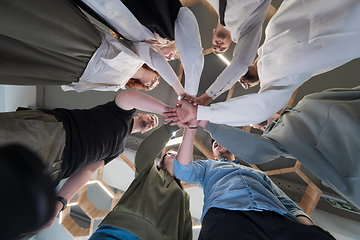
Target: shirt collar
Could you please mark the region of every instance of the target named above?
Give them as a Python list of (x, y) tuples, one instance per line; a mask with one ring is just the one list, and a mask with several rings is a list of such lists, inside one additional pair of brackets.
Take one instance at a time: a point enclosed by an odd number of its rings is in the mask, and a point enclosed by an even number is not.
[(234, 161), (229, 161), (228, 159), (224, 158), (223, 158), (218, 161), (225, 162), (230, 162), (238, 164), (240, 164), (240, 160), (238, 159), (232, 160)]

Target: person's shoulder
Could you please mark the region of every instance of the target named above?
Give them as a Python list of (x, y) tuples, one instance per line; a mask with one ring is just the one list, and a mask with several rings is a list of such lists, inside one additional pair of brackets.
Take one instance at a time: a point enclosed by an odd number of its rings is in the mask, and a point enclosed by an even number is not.
[(117, 112), (119, 112), (129, 114), (134, 114), (137, 109), (135, 108), (129, 109), (131, 110), (126, 110), (117, 105), (115, 99), (114, 100), (109, 102), (104, 105), (104, 106), (107, 105), (106, 107), (112, 108), (113, 109)]

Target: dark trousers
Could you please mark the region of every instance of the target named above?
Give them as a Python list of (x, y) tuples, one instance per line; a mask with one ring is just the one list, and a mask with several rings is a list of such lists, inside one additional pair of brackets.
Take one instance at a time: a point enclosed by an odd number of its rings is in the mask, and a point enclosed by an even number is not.
[(199, 236), (199, 240), (218, 240), (225, 239), (230, 240), (234, 239), (255, 240), (311, 240), (334, 240), (335, 238), (321, 228), (314, 225), (310, 226), (292, 221), (281, 215), (275, 212), (269, 211), (235, 211), (216, 208), (210, 208), (203, 219), (202, 228)]

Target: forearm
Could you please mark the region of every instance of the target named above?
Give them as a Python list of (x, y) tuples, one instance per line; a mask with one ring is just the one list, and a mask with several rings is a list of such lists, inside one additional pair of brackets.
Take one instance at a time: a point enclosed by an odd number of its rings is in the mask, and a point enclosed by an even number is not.
[(208, 123), (205, 128), (217, 142), (228, 149), (232, 153), (237, 157), (245, 161), (250, 164), (258, 164), (267, 162), (277, 158), (284, 154), (278, 147), (275, 143), (270, 140), (266, 138), (260, 137), (231, 126)]
[(57, 196), (60, 196), (64, 198), (68, 201), (89, 181), (94, 173), (101, 167), (104, 165), (104, 161), (99, 161), (76, 173), (70, 177), (68, 179), (61, 188), (57, 194)]
[(294, 90), (299, 86), (297, 81), (293, 81), (294, 75), (286, 78), (268, 83), (266, 86), (262, 85), (260, 90), (258, 93), (245, 95), (231, 99), (225, 102), (221, 102), (209, 105), (209, 107), (205, 106), (198, 106), (197, 119), (200, 120), (207, 120), (213, 123), (224, 124), (235, 126), (244, 126), (261, 122), (269, 118), (283, 107), (284, 107)]
[(151, 112), (159, 114), (162, 114), (168, 106), (153, 97), (138, 91), (132, 90), (127, 90), (118, 94), (115, 100), (116, 104), (121, 108), (125, 110), (129, 110), (133, 108), (144, 111)]
[(161, 126), (161, 127), (157, 129), (152, 133), (145, 139), (143, 140), (138, 149), (135, 156), (135, 164), (136, 172), (141, 173), (145, 169), (150, 166), (159, 154), (164, 148), (171, 137), (173, 132), (179, 129), (177, 126), (170, 126), (170, 122)]
[(150, 54), (152, 63), (154, 67), (159, 73), (164, 80), (175, 90), (178, 95), (183, 95), (185, 92), (183, 87), (181, 84), (178, 80), (177, 76), (172, 68), (165, 58), (156, 51), (154, 49), (150, 48)]
[(229, 66), (227, 66), (210, 87), (206, 90), (206, 94), (213, 99), (217, 98), (219, 96), (223, 93), (230, 89), (239, 79), (241, 76), (245, 74), (249, 66), (242, 63), (240, 63), (234, 58), (231, 62)]
[(185, 94), (185, 91), (183, 87), (179, 81), (177, 81), (172, 85), (171, 85), (173, 89), (174, 89), (178, 96), (181, 96)]
[(181, 165), (187, 165), (192, 161), (193, 151), (193, 143), (195, 138), (196, 130), (197, 129), (184, 129), (183, 139), (178, 151), (178, 153), (176, 157), (178, 161)]
[(176, 22), (175, 20), (175, 39), (178, 52), (184, 68), (185, 76), (185, 91), (187, 94), (195, 96), (198, 91), (198, 87), (200, 79), (204, 64), (204, 57), (202, 52), (201, 41), (198, 24), (194, 15), (189, 9), (184, 7), (180, 9)]

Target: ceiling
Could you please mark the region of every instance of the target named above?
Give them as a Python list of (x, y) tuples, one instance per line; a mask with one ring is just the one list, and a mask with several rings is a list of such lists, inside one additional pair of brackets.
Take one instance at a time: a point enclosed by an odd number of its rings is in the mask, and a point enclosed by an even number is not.
[[(39, 107), (49, 108), (62, 107), (71, 109), (76, 108), (88, 108), (105, 102), (113, 99), (117, 93), (111, 92), (99, 92), (93, 91), (81, 93), (71, 92), (62, 92), (60, 87), (49, 86), (43, 88), (43, 91), (39, 91), (38, 96)], [(358, 76), (360, 72), (359, 64), (360, 60), (354, 60), (330, 72), (314, 77), (300, 87), (294, 102), (295, 105), (301, 98), (310, 93), (318, 92), (329, 88), (338, 87), (353, 87), (359, 84)], [(212, 30), (217, 25), (217, 20), (200, 2), (190, 7), (198, 20), (203, 48), (206, 49), (211, 48)], [(199, 87), (198, 96), (202, 95), (211, 84), (226, 66), (215, 54), (209, 54), (205, 56), (205, 63)], [(173, 100), (177, 97), (175, 93), (172, 89), (165, 81), (161, 81), (157, 88), (146, 93), (169, 105), (174, 106)], [(321, 198), (317, 208), (360, 222), (359, 215), (334, 208), (328, 203)], [(294, 165), (295, 160), (289, 159), (281, 158), (259, 166), (261, 170), (268, 170), (288, 167)], [(289, 173), (276, 176), (276, 180), (285, 180), (305, 187), (306, 185), (295, 173)], [(151, 133), (133, 134), (132, 141), (128, 142), (127, 146), (129, 149), (136, 150), (140, 141)], [(210, 150), (209, 134), (201, 129), (198, 129), (196, 137)], [(331, 189), (323, 187), (318, 179), (302, 166), (303, 172), (321, 189), (327, 192), (334, 194)], [(237, 84), (232, 97), (240, 96), (244, 94), (254, 93), (258, 91), (258, 86), (248, 90), (241, 89), (241, 85)], [(298, 202), (301, 200), (302, 193), (290, 189), (283, 189), (291, 198)], [(176, 60), (170, 63), (177, 73), (180, 66), (180, 61)], [(231, 47), (224, 55), (227, 59), (231, 60), (234, 43)], [(205, 156), (196, 148), (194, 154), (200, 158), (205, 159)], [(273, 0), (272, 5), (277, 8), (283, 2), (279, 0)], [(226, 93), (217, 98), (214, 102), (225, 101)], [(109, 178), (116, 174), (122, 180), (124, 175), (114, 173), (110, 173)], [(258, 130), (252, 129), (251, 133), (262, 134)], [(160, 116), (160, 125), (164, 119)], [(116, 177), (111, 182), (117, 182)], [(177, 145), (171, 148), (177, 149)], [(176, 135), (181, 136), (181, 132)], [(127, 179), (123, 181), (129, 182)], [(202, 196), (197, 197), (202, 198)]]

